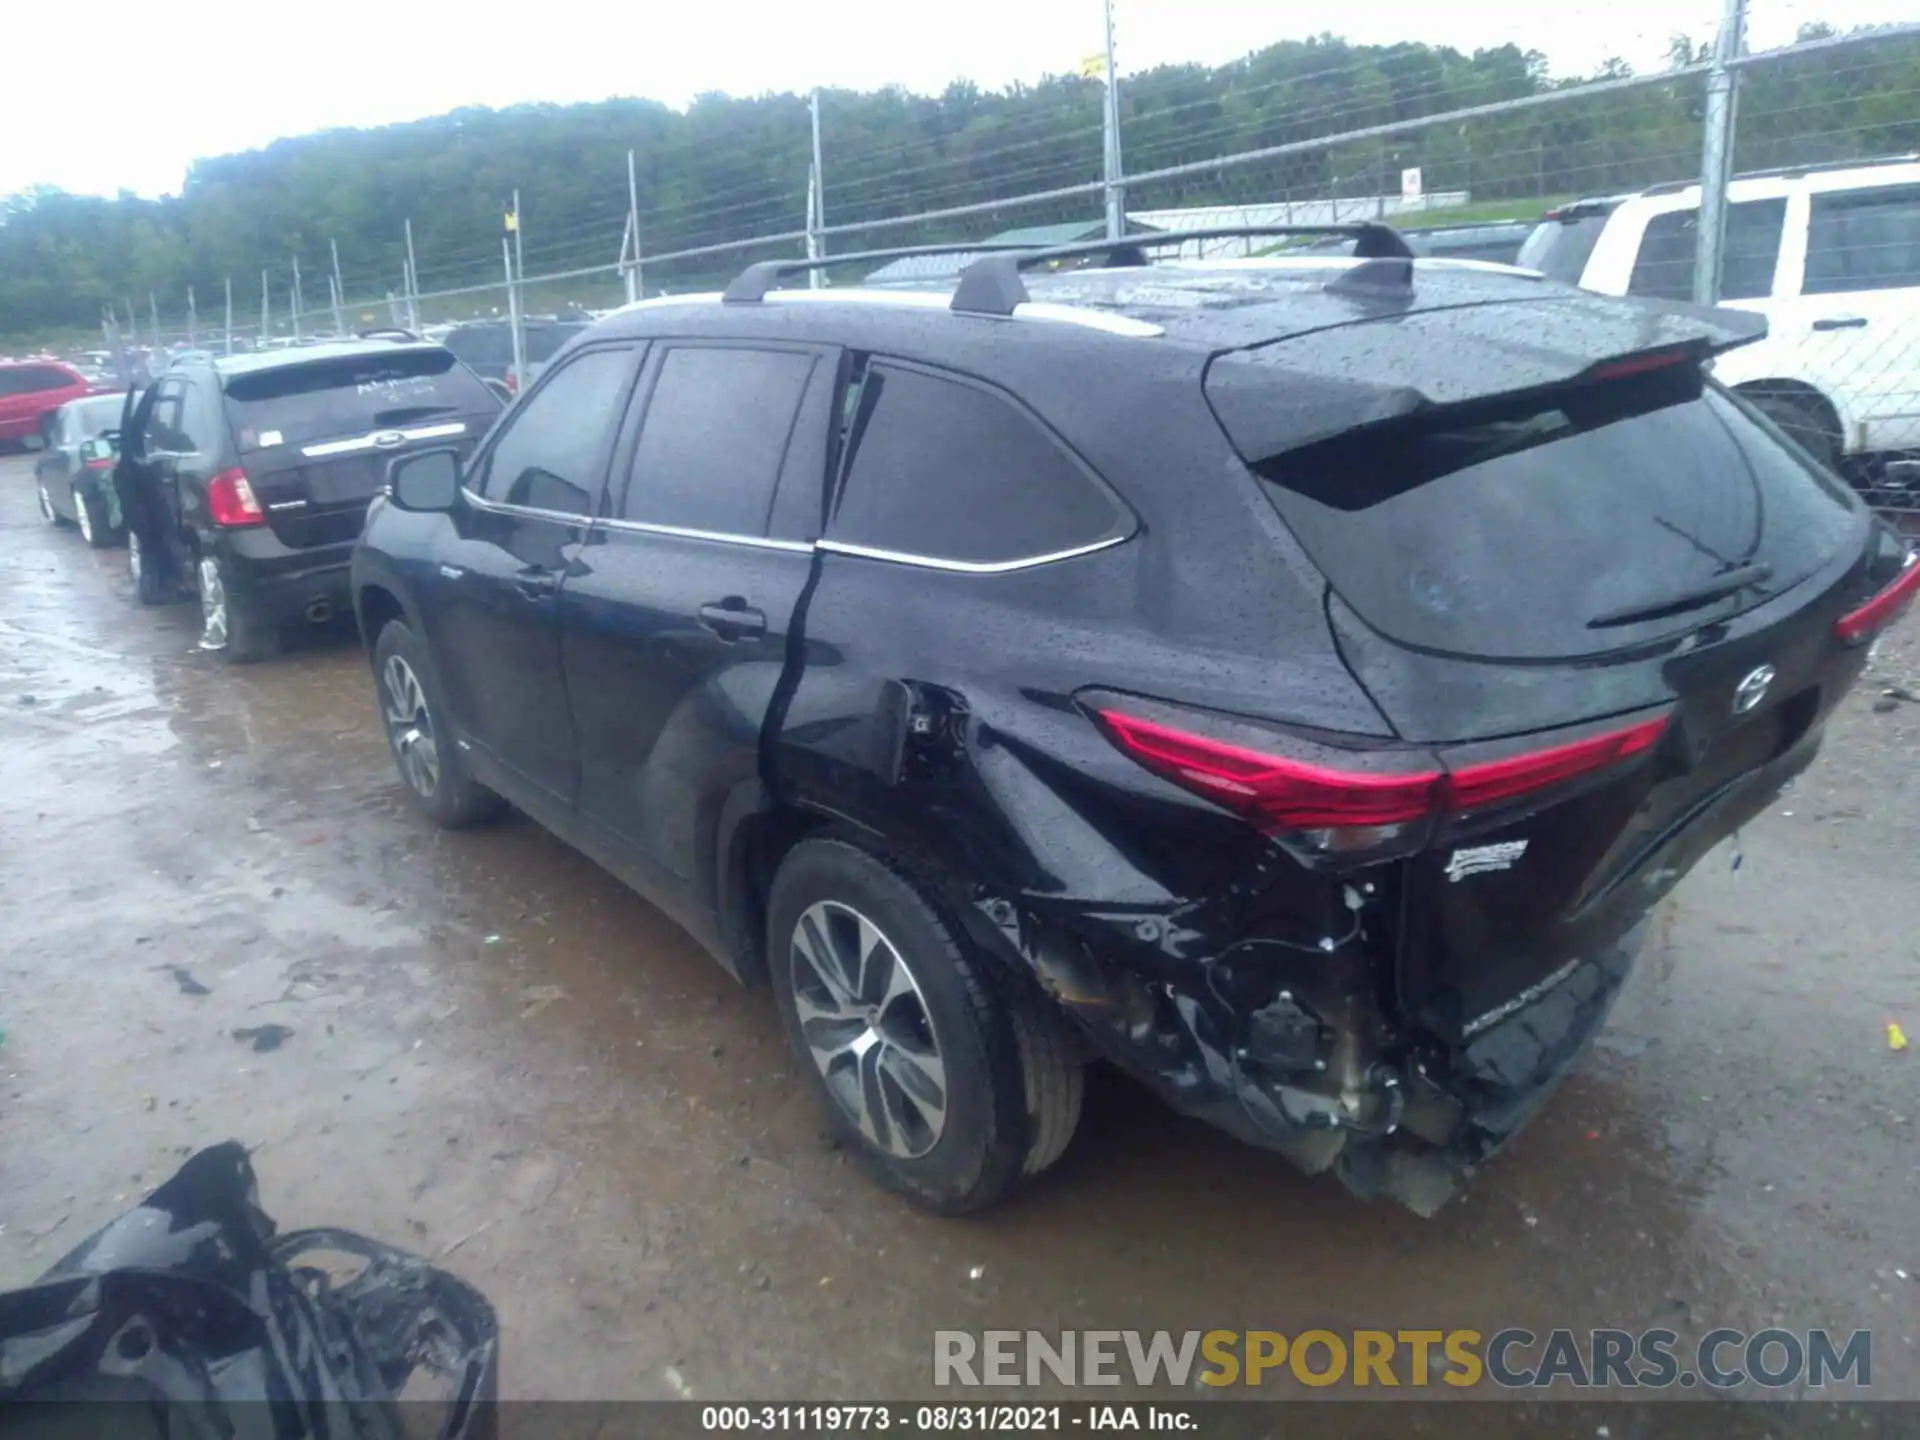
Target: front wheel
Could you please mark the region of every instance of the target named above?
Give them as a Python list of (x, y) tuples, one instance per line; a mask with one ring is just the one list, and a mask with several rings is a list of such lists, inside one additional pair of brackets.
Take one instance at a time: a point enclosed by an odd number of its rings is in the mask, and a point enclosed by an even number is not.
[(130, 529), (128, 536), (128, 570), (139, 602), (148, 605), (163, 604), (174, 598), (173, 588), (168, 581), (164, 555), (149, 555), (138, 531)]
[(38, 505), (43, 518), (48, 523), (57, 527), (65, 522), (53, 505), (45, 480), (41, 477), (36, 484)]
[(73, 492), (77, 523), (81, 536), (92, 549), (108, 549), (118, 541), (118, 534), (106, 518), (100, 501), (92, 492), (76, 487)]
[(1078, 1121), (1084, 1075), (1071, 1039), (1045, 999), (1019, 976), (997, 972), (965, 945), (912, 880), (874, 856), (842, 840), (816, 838), (799, 844), (781, 865), (769, 897), (768, 955), (776, 999), (791, 1045), (838, 1135), (879, 1183), (937, 1214), (962, 1214), (986, 1207), (1059, 1156)]
[(403, 621), (389, 621), (376, 638), (373, 661), (379, 700), (390, 748), (411, 799), (436, 825), (451, 829), (468, 827), (491, 818), (500, 810), (500, 798), (471, 778), (451, 731), (441, 688), (427, 647)]

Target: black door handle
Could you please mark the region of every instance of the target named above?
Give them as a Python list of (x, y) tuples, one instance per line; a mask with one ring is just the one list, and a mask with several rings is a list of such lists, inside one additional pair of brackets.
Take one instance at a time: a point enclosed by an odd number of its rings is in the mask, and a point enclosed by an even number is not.
[(1860, 316), (1842, 316), (1817, 319), (1812, 323), (1811, 329), (1815, 331), (1829, 331), (1864, 328), (1868, 325), (1868, 319)]
[(767, 627), (766, 615), (761, 611), (750, 607), (736, 597), (730, 597), (728, 602), (702, 604), (696, 612), (700, 623), (724, 640), (730, 641), (763, 635)]
[(530, 566), (514, 575), (513, 584), (522, 596), (530, 601), (540, 601), (550, 598), (558, 588), (559, 578), (556, 572), (537, 566)]

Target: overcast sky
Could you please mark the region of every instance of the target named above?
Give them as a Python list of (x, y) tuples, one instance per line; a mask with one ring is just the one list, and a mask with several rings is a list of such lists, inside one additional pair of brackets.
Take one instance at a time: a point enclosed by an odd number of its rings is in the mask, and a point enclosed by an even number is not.
[[(827, 86), (938, 91), (957, 77), (991, 88), (1071, 70), (1102, 45), (1101, 0), (822, 0), (774, 5), (755, 0), (536, 0), (513, 6), (482, 0), (330, 0), (318, 5), (282, 5), (250, 0), (188, 0), (177, 8), (106, 0), (67, 6), (42, 0), (5, 0), (6, 77), (0, 88), (0, 194), (43, 183), (82, 192), (176, 193), (192, 159), (261, 147), (277, 138), (333, 127), (385, 125), (470, 105), (587, 101), (634, 94), (678, 106), (705, 90), (744, 94)], [(1721, 0), (1374, 0), (1341, 6), (1301, 0), (1114, 0), (1120, 71), (1173, 62), (1223, 63), (1269, 43), (1332, 30), (1359, 44), (1417, 40), (1470, 50), (1511, 42), (1546, 53), (1556, 73), (1586, 73), (1614, 54), (1641, 68), (1657, 67), (1673, 32), (1710, 36)], [(1801, 22), (1820, 18), (1843, 28), (1913, 19), (1916, 0), (1751, 0), (1753, 48), (1787, 43)]]

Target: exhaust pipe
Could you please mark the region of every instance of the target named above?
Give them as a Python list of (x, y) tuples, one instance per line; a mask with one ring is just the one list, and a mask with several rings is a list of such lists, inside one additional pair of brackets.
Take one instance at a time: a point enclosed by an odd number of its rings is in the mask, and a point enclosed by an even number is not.
[(333, 617), (334, 611), (330, 601), (322, 599), (310, 603), (303, 612), (304, 617), (308, 622), (316, 625), (327, 622)]

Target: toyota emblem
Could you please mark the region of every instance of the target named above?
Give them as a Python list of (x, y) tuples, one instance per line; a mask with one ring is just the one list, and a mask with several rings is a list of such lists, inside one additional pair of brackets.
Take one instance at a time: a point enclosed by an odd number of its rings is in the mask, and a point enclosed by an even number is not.
[(1732, 707), (1734, 715), (1743, 715), (1752, 711), (1763, 702), (1776, 675), (1776, 669), (1771, 665), (1762, 665), (1745, 676), (1735, 688)]
[(395, 448), (405, 443), (406, 437), (403, 432), (394, 430), (375, 433), (372, 438), (372, 443), (379, 448)]

